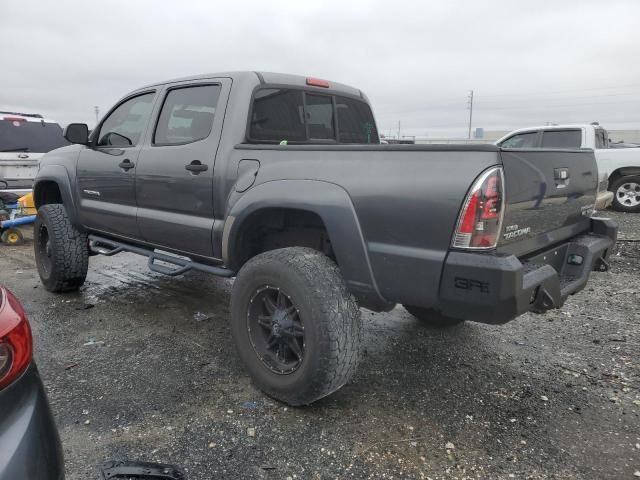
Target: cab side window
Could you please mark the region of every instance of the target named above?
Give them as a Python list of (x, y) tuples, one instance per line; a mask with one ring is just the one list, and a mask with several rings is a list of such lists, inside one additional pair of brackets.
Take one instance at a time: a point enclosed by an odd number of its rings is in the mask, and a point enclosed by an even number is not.
[(113, 111), (110, 114), (101, 125), (98, 137), (97, 146), (129, 147), (137, 145), (139, 143), (149, 118), (153, 103), (154, 93), (148, 93), (134, 97), (122, 103)]
[(217, 104), (221, 89), (221, 85), (201, 85), (174, 89), (169, 91), (164, 102), (158, 121), (153, 141), (154, 145), (180, 145), (195, 142), (208, 137), (211, 132)]
[(501, 147), (508, 148), (535, 148), (536, 144), (537, 132), (528, 132), (515, 135), (502, 142)]

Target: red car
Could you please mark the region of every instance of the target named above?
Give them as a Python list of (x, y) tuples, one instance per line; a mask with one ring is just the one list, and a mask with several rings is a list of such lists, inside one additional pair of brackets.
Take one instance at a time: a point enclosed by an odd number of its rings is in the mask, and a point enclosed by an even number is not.
[(23, 308), (19, 301), (6, 289), (0, 287), (0, 480), (60, 480), (64, 479), (64, 468), (62, 450), (58, 433), (46, 396), (43, 385), (32, 357), (33, 346), (30, 326)]

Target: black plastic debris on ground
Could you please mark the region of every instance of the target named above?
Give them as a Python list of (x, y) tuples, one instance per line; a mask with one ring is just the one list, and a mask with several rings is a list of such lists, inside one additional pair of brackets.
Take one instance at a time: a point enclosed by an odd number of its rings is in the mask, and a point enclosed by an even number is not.
[(102, 476), (104, 480), (114, 479), (145, 480), (186, 480), (185, 474), (179, 467), (172, 465), (148, 462), (128, 461), (108, 461), (103, 464), (101, 468)]

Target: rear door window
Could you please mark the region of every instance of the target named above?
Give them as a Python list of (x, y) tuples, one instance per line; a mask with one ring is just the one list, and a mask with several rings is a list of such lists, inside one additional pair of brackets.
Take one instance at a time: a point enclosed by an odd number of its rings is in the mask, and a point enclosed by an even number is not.
[(537, 139), (538, 132), (528, 132), (515, 135), (502, 142), (500, 146), (506, 148), (535, 148)]
[(264, 88), (257, 91), (254, 96), (249, 128), (249, 141), (257, 143), (279, 143), (284, 141), (294, 143), (348, 143), (364, 144), (371, 143), (379, 143), (378, 134), (371, 109), (365, 102), (342, 96), (322, 94), (295, 89)]
[(154, 145), (177, 145), (191, 143), (208, 137), (212, 128), (217, 103), (221, 89), (220, 85), (200, 85), (170, 90), (167, 95), (160, 114), (154, 136)]
[(543, 132), (542, 144), (542, 148), (576, 149), (581, 148), (581, 136), (582, 138), (581, 130), (575, 129), (577, 130), (548, 130)]

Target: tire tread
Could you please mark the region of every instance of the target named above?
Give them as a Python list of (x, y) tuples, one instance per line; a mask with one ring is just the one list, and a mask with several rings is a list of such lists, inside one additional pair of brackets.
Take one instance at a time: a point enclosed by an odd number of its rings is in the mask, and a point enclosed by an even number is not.
[[(38, 257), (37, 230), (40, 223), (44, 223), (49, 232), (49, 237), (56, 252), (52, 257), (52, 269), (50, 277), (46, 279), (41, 275), (41, 279), (47, 290), (54, 292), (65, 292), (77, 290), (84, 284), (88, 269), (88, 239), (87, 234), (79, 231), (74, 227), (69, 218), (64, 205), (60, 204), (45, 204), (38, 209), (38, 216), (36, 224), (36, 232), (34, 244), (36, 258)], [(37, 266), (40, 274), (40, 265)]]
[(313, 300), (314, 310), (313, 319), (319, 319), (324, 339), (319, 348), (322, 369), (313, 376), (311, 381), (304, 389), (285, 393), (271, 391), (267, 385), (259, 385), (267, 394), (292, 405), (300, 405), (309, 404), (336, 391), (346, 384), (354, 375), (358, 364), (361, 338), (362, 334), (360, 312), (355, 300), (348, 290), (338, 267), (330, 258), (315, 250), (304, 247), (290, 247), (264, 252), (251, 259), (239, 272), (238, 277), (251, 274), (254, 269), (269, 268), (270, 264), (277, 262), (294, 271), (304, 279), (303, 283), (310, 288), (309, 295)]

